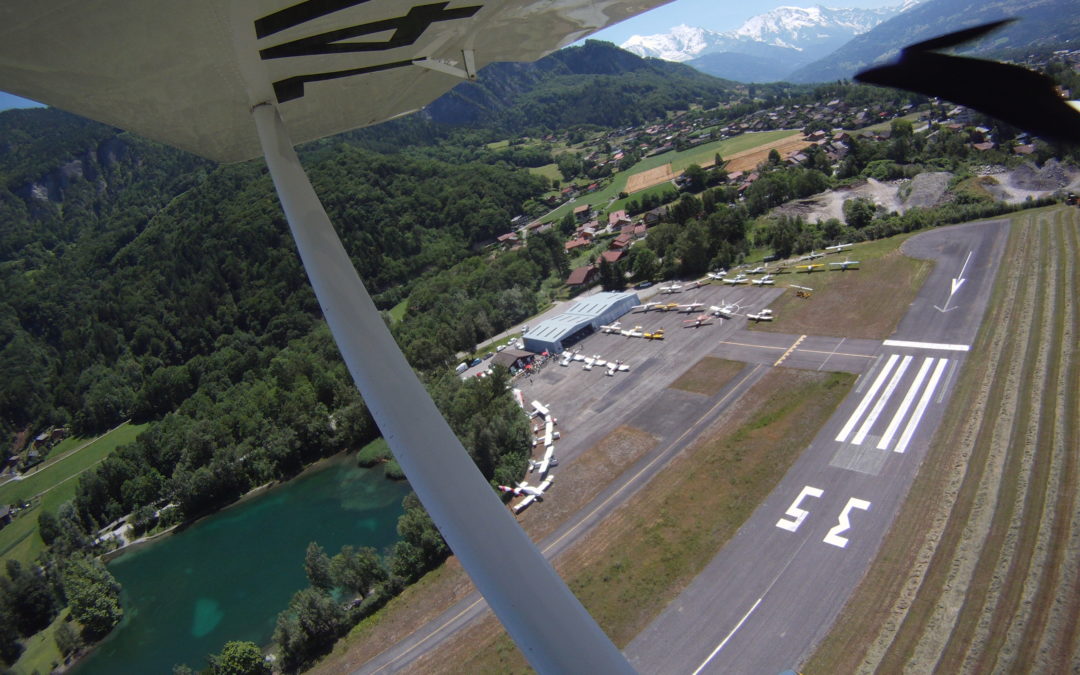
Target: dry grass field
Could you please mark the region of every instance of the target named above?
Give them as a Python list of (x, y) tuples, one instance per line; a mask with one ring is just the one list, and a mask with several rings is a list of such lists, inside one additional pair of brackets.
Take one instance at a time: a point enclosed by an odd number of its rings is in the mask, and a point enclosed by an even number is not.
[[(891, 335), (932, 268), (932, 262), (910, 258), (900, 253), (899, 244), (911, 235), (902, 236), (856, 245), (853, 250), (827, 256), (816, 261), (828, 265), (826, 269), (809, 273), (789, 271), (776, 276), (777, 287), (797, 285), (813, 289), (810, 299), (797, 297), (795, 288), (785, 292), (770, 305), (778, 317), (772, 324), (752, 324), (752, 330), (856, 338), (883, 339)], [(827, 264), (844, 260), (846, 256), (861, 263), (858, 270), (838, 271)]]
[(1080, 277), (1077, 266), (1079, 213), (1076, 208), (1058, 207), (1015, 214), (1011, 234), (984, 324), (920, 473), (870, 571), (847, 605), (836, 626), (803, 669), (804, 673), (991, 673), (1075, 673), (1080, 657), (1080, 472), (1078, 421), (1080, 377), (1077, 345), (1080, 323), (1076, 302)]
[(787, 137), (744, 151), (723, 158), (726, 163), (725, 169), (730, 173), (738, 171), (751, 171), (767, 159), (770, 151), (776, 149), (783, 159), (811, 145), (810, 141), (806, 141), (800, 132)]
[[(739, 171), (750, 171), (766, 160), (771, 150), (776, 149), (783, 159), (800, 151), (812, 144), (800, 133), (796, 133), (723, 158), (726, 164), (726, 169), (729, 173)], [(627, 178), (625, 193), (632, 194), (672, 180), (682, 174), (681, 170), (675, 171), (670, 163), (662, 166), (633, 174)], [(704, 168), (711, 168), (714, 163), (710, 160), (705, 160), (700, 165)]]
[(669, 163), (661, 166), (634, 174), (628, 177), (625, 190), (629, 195), (669, 181), (675, 178), (677, 174), (672, 170), (672, 165)]

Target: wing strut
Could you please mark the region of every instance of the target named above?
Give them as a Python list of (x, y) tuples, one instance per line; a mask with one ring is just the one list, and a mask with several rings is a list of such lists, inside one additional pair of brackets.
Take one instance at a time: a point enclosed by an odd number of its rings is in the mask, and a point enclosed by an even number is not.
[(305, 173), (275, 106), (265, 102), (252, 110), (264, 156), (303, 263), (339, 349), (367, 405), (409, 481), (446, 540), (486, 600), (533, 667), (541, 673), (634, 673), (630, 666), (501, 503), (450, 428), (396, 345), (343, 247)]

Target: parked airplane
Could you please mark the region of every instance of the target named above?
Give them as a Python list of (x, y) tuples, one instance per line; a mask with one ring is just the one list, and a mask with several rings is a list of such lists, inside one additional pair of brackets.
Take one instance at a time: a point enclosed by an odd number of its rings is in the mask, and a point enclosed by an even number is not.
[(686, 320), (684, 322), (684, 328), (699, 327), (704, 325), (708, 325), (712, 323), (709, 316), (706, 314), (702, 314), (694, 319)]
[(797, 297), (803, 298), (807, 298), (811, 297), (813, 289), (809, 287), (802, 286), (791, 284), (790, 287), (797, 289), (796, 293)]
[(606, 374), (608, 376), (613, 376), (616, 371), (620, 371), (624, 372), (629, 370), (629, 366), (625, 364), (621, 361), (616, 361), (608, 364), (608, 368)]
[(840, 244), (834, 246), (826, 247), (826, 251), (838, 253), (852, 248), (852, 244), (848, 243)]
[(825, 265), (822, 263), (813, 263), (811, 264), (802, 265), (796, 266), (800, 269), (805, 269), (806, 273), (810, 273), (814, 271), (814, 269), (819, 268), (823, 268)]
[(692, 290), (700, 287), (704, 284), (705, 278), (689, 282), (685, 285), (684, 290)]
[(644, 339), (657, 340), (664, 340), (664, 331), (662, 328), (656, 330), (652, 332), (644, 332)]
[(534, 410), (533, 416), (538, 415), (546, 419), (550, 415), (550, 411), (547, 406), (543, 405), (538, 401), (535, 400), (531, 402), (531, 405)]
[(762, 265), (747, 271), (746, 274), (762, 274), (766, 273), (766, 266)]
[(642, 337), (642, 326), (638, 325), (631, 329), (624, 329), (620, 331), (620, 334), (627, 337)]
[(789, 265), (783, 264), (778, 264), (775, 268), (770, 274), (780, 274), (786, 271)]
[[(544, 456), (539, 460), (528, 459), (529, 472), (536, 470), (541, 477), (545, 476), (550, 468), (558, 465), (558, 461), (554, 454), (554, 445), (549, 443), (546, 447)], [(558, 432), (554, 432), (552, 437), (557, 437)]]
[(727, 270), (721, 270), (718, 272), (709, 272), (707, 275), (709, 279), (716, 280), (722, 280), (727, 274)]
[(529, 505), (534, 501), (543, 499), (543, 493), (550, 487), (555, 477), (549, 475), (537, 486), (530, 485), (526, 482), (519, 482), (516, 487), (511, 487), (503, 485), (498, 486), (498, 490), (514, 494), (515, 496), (526, 495), (523, 500), (513, 507), (514, 512), (518, 513)]
[(756, 322), (765, 321), (771, 321), (775, 318), (771, 309), (763, 309), (756, 313), (751, 313), (747, 314), (747, 318)]
[(611, 324), (605, 325), (600, 325), (600, 331), (606, 334), (617, 333), (620, 331), (621, 326), (621, 322), (616, 321)]
[(700, 302), (696, 302), (678, 306), (678, 312), (692, 313), (701, 309), (704, 305)]
[(647, 312), (652, 309), (660, 307), (662, 303), (654, 302), (650, 302), (639, 305), (633, 306), (630, 310), (639, 310), (642, 312)]
[(659, 306), (658, 309), (665, 311), (677, 311), (679, 304), (674, 302), (670, 302)]
[(853, 266), (856, 266), (860, 264), (860, 261), (853, 261), (846, 259), (841, 262), (832, 262), (828, 264), (839, 267), (840, 271), (845, 271)]
[(738, 309), (738, 306), (734, 304), (726, 304), (722, 306), (710, 306), (710, 312), (715, 316), (727, 319), (732, 319), (736, 310)]
[(659, 292), (663, 294), (671, 294), (680, 292), (684, 289), (682, 285), (673, 283), (667, 286), (663, 286), (659, 288)]
[(733, 278), (726, 278), (722, 279), (722, 282), (731, 285), (733, 285), (749, 283), (750, 279), (744, 275), (740, 274)]
[(767, 285), (774, 285), (775, 281), (770, 273), (763, 277), (756, 279), (752, 280), (752, 284), (760, 286)]
[(820, 252), (812, 251), (808, 254), (807, 259), (812, 260), (817, 259), (825, 256), (827, 254), (824, 252)]

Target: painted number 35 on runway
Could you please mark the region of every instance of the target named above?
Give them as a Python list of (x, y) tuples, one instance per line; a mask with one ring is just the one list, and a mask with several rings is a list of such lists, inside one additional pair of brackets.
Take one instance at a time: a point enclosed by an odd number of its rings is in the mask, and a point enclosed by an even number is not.
[[(840, 535), (851, 529), (849, 514), (854, 509), (866, 511), (870, 510), (871, 502), (852, 497), (847, 502), (838, 517), (838, 524), (831, 528), (823, 540), (824, 542), (844, 549), (848, 543), (848, 538)], [(799, 507), (803, 500), (808, 497), (819, 498), (824, 494), (824, 490), (811, 486), (805, 486), (789, 507), (785, 513), (788, 518), (782, 518), (777, 521), (776, 526), (795, 533), (809, 514), (807, 510)]]

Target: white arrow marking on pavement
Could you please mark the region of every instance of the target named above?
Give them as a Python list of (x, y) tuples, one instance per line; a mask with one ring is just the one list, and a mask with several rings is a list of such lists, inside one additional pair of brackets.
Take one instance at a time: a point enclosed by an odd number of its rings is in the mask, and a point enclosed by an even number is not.
[(934, 308), (943, 313), (947, 312), (955, 308), (949, 308), (949, 303), (952, 297), (966, 280), (963, 276), (966, 267), (972, 256), (973, 252), (969, 251), (958, 277), (952, 279), (950, 293), (944, 307), (939, 307), (935, 305)]

